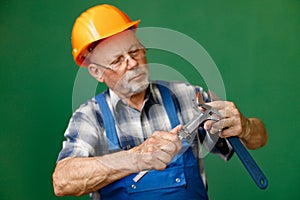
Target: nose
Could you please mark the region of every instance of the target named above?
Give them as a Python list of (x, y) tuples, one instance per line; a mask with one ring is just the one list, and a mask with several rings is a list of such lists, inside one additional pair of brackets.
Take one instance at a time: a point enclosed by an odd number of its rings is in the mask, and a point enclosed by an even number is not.
[(127, 69), (131, 69), (137, 66), (138, 66), (138, 62), (129, 55), (127, 55), (125, 59), (126, 64), (127, 68)]

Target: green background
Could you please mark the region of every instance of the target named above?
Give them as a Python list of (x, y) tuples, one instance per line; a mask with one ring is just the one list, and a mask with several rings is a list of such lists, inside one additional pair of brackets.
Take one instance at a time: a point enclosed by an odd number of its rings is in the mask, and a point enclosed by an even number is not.
[[(93, 5), (110, 2), (128, 13), (132, 19), (142, 19), (140, 27), (160, 27), (172, 29), (188, 35), (203, 46), (217, 65), (225, 84), (227, 99), (235, 102), (245, 116), (257, 116), (265, 122), (269, 135), (268, 145), (251, 153), (269, 180), (269, 187), (262, 191), (256, 186), (235, 155), (230, 162), (225, 162), (213, 155), (206, 156), (205, 160), (209, 183), (209, 195), (212, 200), (237, 199), (300, 199), (300, 191), (299, 120), (299, 114), (300, 32), (300, 0), (254, 0), (250, 1), (234, 0), (223, 1), (219, 0), (180, 0), (167, 1), (159, 0), (152, 1), (140, 0), (97, 1), (77, 0), (68, 1), (54, 0), (50, 1), (34, 0), (21, 1), (13, 0), (2, 0), (0, 10), (0, 41), (1, 47), (0, 72), (1, 137), (0, 200), (24, 199), (28, 200), (43, 199), (59, 199), (53, 193), (51, 176), (54, 168), (57, 155), (61, 147), (64, 131), (73, 109), (72, 94), (78, 68), (74, 63), (71, 55), (70, 34), (74, 20), (80, 13)], [(172, 66), (191, 76), (191, 82), (198, 83), (187, 66), (183, 71), (183, 65), (188, 65), (187, 61), (169, 52), (149, 50), (149, 61)], [(88, 199), (88, 195), (81, 197), (65, 197), (61, 199)], [(82, 87), (83, 92), (91, 80), (86, 80), (87, 84)]]

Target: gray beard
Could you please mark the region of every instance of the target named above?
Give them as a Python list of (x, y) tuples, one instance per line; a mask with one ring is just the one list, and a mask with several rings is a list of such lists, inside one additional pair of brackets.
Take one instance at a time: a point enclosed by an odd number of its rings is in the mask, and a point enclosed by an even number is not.
[[(149, 71), (147, 67), (138, 67), (133, 70), (126, 72), (122, 78), (116, 83), (113, 89), (116, 93), (118, 93), (122, 96), (128, 98), (131, 96), (142, 92), (148, 87), (149, 83), (149, 79), (150, 75)], [(131, 80), (131, 79), (139, 74), (143, 74), (144, 78), (136, 80)]]

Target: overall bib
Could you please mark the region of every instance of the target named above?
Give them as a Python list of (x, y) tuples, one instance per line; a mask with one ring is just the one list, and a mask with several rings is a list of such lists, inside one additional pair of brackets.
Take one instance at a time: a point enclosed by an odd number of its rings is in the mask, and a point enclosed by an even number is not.
[[(136, 183), (132, 180), (136, 175), (136, 173), (128, 176), (112, 183), (99, 190), (101, 196), (101, 200), (153, 200), (157, 199), (162, 200), (179, 200), (183, 199), (192, 200), (208, 200), (207, 192), (200, 175), (197, 161), (190, 146), (187, 151), (180, 156), (173, 159), (166, 169), (161, 171), (155, 170), (150, 171)], [(108, 147), (111, 153), (121, 149), (116, 130), (113, 117), (105, 99), (105, 94), (101, 93), (95, 97), (102, 112), (105, 117), (103, 117), (103, 122), (106, 130), (109, 143)], [(160, 83), (158, 87), (162, 96), (164, 106), (165, 106), (169, 119), (173, 128), (179, 124), (179, 121), (177, 117), (177, 111), (173, 101), (173, 98), (169, 89), (165, 85)]]

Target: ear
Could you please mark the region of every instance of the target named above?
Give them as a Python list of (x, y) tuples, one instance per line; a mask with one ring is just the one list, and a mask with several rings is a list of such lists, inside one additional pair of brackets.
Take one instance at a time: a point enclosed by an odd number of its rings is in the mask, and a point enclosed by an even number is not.
[(104, 80), (103, 76), (104, 70), (99, 68), (99, 67), (93, 64), (89, 64), (88, 69), (88, 70), (91, 75), (92, 76), (97, 80), (100, 82), (104, 82)]

